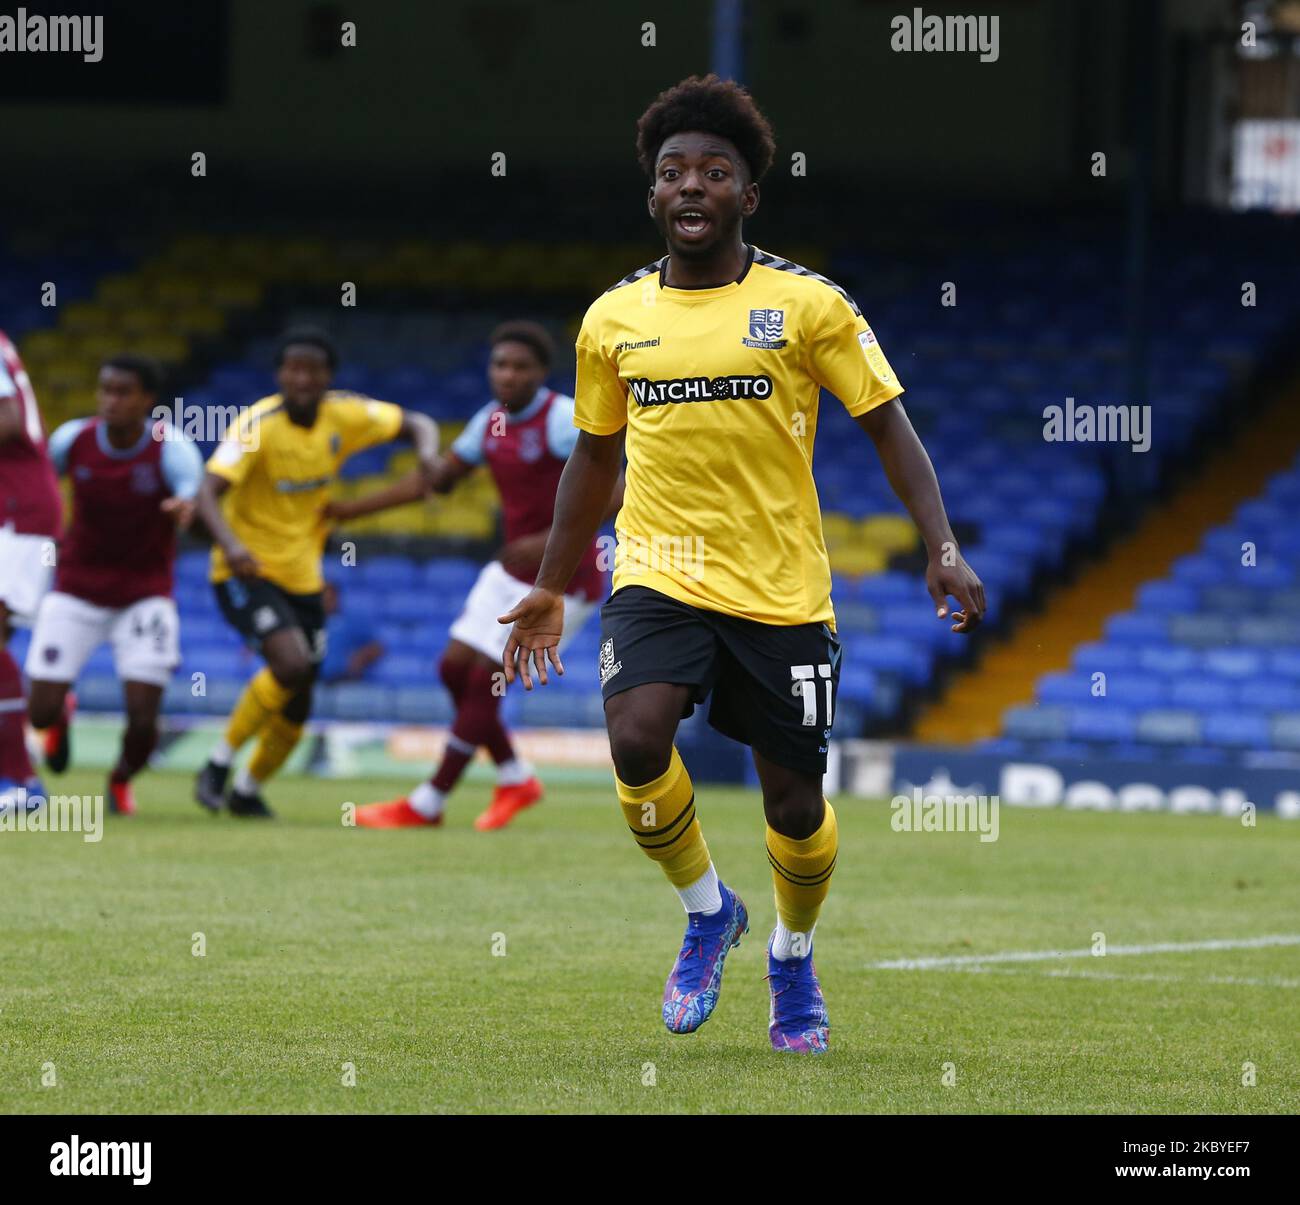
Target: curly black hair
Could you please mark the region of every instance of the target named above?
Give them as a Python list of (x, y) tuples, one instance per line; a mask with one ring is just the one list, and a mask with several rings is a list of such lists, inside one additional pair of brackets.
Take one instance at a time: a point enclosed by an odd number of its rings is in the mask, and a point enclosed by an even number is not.
[(549, 368), (554, 358), (554, 342), (548, 331), (538, 323), (526, 320), (513, 320), (502, 323), (493, 330), (489, 338), (489, 345), (494, 348), (498, 344), (504, 342), (517, 342), (529, 347), (542, 366)]
[(140, 388), (147, 395), (156, 396), (161, 392), (164, 379), (160, 364), (149, 357), (131, 353), (124, 353), (107, 358), (100, 367), (128, 372), (135, 375)]
[(329, 334), (321, 328), (310, 326), (297, 326), (286, 331), (280, 338), (275, 358), (275, 365), (277, 369), (282, 365), (289, 347), (297, 345), (312, 346), (325, 354), (330, 371), (334, 372), (338, 365), (338, 355), (336, 346)]
[(661, 93), (637, 121), (637, 154), (640, 165), (653, 181), (657, 156), (664, 141), (675, 134), (686, 131), (706, 132), (728, 139), (737, 147), (748, 168), (751, 181), (759, 181), (770, 167), (775, 156), (775, 141), (772, 128), (746, 89), (731, 79), (726, 81), (711, 73), (705, 76), (692, 76)]

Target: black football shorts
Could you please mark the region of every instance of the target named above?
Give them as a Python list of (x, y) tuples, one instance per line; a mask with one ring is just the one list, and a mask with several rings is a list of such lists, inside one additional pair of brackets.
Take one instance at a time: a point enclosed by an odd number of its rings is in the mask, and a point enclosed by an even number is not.
[(633, 687), (654, 682), (676, 683), (694, 688), (683, 713), (683, 719), (712, 694), (707, 721), (718, 731), (747, 745), (778, 765), (812, 774), (825, 773), (840, 672), (842, 646), (828, 624), (770, 625), (693, 607), (645, 586), (625, 586), (616, 591), (602, 607), (599, 670), (603, 699)]
[(291, 594), (272, 582), (260, 578), (244, 579), (232, 577), (214, 586), (219, 607), (227, 621), (254, 651), (261, 653), (263, 641), (273, 633), (289, 626), (302, 630), (314, 664), (319, 664), (326, 655), (326, 619), (322, 593)]

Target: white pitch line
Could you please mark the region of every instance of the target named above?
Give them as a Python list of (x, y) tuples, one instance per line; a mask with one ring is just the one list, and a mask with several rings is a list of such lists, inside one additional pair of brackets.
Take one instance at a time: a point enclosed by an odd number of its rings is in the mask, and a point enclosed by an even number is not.
[[(993, 963), (1034, 962), (1097, 957), (1090, 946), (1073, 950), (1015, 951), (978, 955), (954, 956), (888, 960), (868, 964), (867, 970), (925, 970)], [(1117, 946), (1108, 946), (1104, 957), (1256, 948), (1300, 945), (1300, 935), (1273, 935), (1243, 939), (1216, 939), (1194, 942)]]
[(1300, 980), (1271, 977), (1211, 976), (1185, 976), (1142, 973), (1130, 975), (1070, 969), (1024, 970), (983, 966), (946, 967), (954, 973), (972, 973), (1034, 976), (1067, 979), (1083, 979), (1128, 982), (1132, 981), (1153, 982), (1188, 983), (1282, 988), (1291, 990), (1300, 989)]

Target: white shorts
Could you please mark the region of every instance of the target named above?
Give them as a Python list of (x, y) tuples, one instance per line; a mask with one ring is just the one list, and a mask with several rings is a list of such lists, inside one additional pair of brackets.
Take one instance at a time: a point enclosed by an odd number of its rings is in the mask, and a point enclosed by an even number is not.
[(26, 675), (33, 680), (73, 684), (95, 650), (106, 641), (112, 644), (116, 675), (123, 682), (140, 682), (165, 688), (180, 660), (178, 612), (172, 598), (150, 597), (123, 608), (107, 608), (58, 591), (47, 594), (40, 607), (25, 665)]
[(55, 541), (51, 537), (16, 533), (9, 527), (0, 527), (0, 598), (17, 626), (31, 626), (43, 597), (49, 588), (53, 573)]
[[(493, 561), (483, 568), (468, 596), (461, 612), (450, 628), (450, 636), (482, 653), (497, 663), (502, 660), (511, 627), (497, 622), (498, 617), (512, 609), (534, 588), (508, 574), (500, 562)], [(573, 595), (566, 595), (564, 599), (564, 626), (558, 649), (562, 651), (598, 604)]]

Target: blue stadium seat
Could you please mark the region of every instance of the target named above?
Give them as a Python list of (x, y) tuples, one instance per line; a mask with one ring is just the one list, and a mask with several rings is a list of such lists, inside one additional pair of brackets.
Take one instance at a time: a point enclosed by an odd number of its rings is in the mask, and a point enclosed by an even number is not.
[(1021, 706), (1010, 708), (1004, 713), (1003, 726), (1007, 736), (1028, 741), (1064, 738), (1069, 732), (1071, 708), (1063, 706)]
[(1198, 610), (1202, 591), (1185, 583), (1158, 580), (1145, 583), (1137, 591), (1137, 604), (1140, 611), (1166, 615), (1191, 613)]
[(1174, 707), (1201, 712), (1217, 711), (1233, 699), (1236, 684), (1203, 675), (1176, 678), (1172, 682), (1169, 701)]
[(1259, 712), (1235, 710), (1231, 711), (1221, 710), (1207, 714), (1204, 718), (1204, 739), (1214, 745), (1253, 748), (1266, 748), (1270, 741), (1270, 723), (1268, 717)]
[(1270, 743), (1275, 749), (1300, 751), (1300, 713), (1273, 715), (1270, 722)]
[(1253, 649), (1235, 648), (1214, 648), (1203, 653), (1202, 661), (1207, 672), (1225, 678), (1244, 678), (1258, 676), (1263, 671), (1263, 661), (1261, 655)]
[(1200, 666), (1198, 654), (1190, 648), (1169, 644), (1171, 645), (1152, 645), (1137, 650), (1137, 664), (1139, 669), (1146, 672), (1169, 676), (1191, 673), (1198, 670)]
[(1201, 718), (1196, 712), (1188, 710), (1157, 709), (1144, 712), (1138, 717), (1137, 732), (1139, 739), (1153, 744), (1166, 745), (1192, 744), (1201, 739)]
[(1137, 732), (1136, 714), (1132, 709), (1121, 706), (1104, 699), (1096, 699), (1083, 704), (1076, 704), (1069, 709), (1068, 735), (1073, 740), (1090, 741), (1131, 740)]
[(1165, 615), (1147, 612), (1129, 612), (1115, 615), (1109, 618), (1104, 625), (1105, 639), (1112, 644), (1144, 645), (1165, 643), (1169, 633), (1169, 621)]

